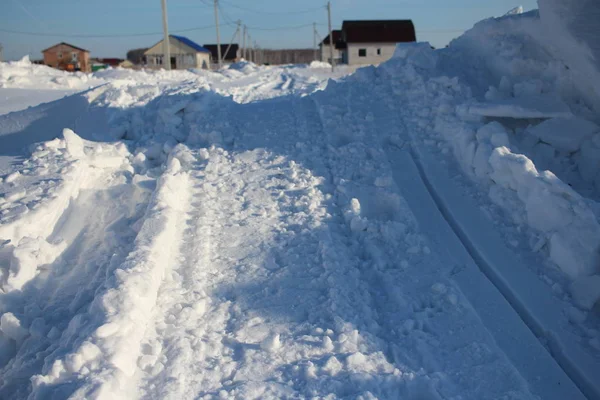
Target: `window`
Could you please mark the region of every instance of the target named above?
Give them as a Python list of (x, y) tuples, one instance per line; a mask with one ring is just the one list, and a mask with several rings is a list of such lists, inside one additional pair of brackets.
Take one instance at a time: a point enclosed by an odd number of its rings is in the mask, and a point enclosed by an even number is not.
[(381, 56), (382, 52), (381, 53), (381, 48), (378, 48), (377, 51), (377, 55), (380, 56)]
[(367, 55), (367, 50), (365, 49), (359, 49), (358, 52), (359, 57), (366, 57)]
[(62, 52), (58, 52), (58, 59), (62, 59), (63, 55), (63, 53)]
[(72, 56), (71, 58), (73, 62), (76, 62), (78, 59), (78, 54), (76, 52), (72, 52), (71, 56)]

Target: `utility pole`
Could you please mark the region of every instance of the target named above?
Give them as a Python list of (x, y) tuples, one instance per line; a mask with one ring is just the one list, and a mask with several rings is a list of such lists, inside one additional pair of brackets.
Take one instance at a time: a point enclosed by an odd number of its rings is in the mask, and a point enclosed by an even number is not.
[(313, 23), (313, 43), (314, 55), (313, 57), (316, 62), (317, 60), (317, 34), (316, 23)]
[(247, 27), (248, 26), (244, 25), (243, 34), (243, 47), (242, 56), (245, 60), (247, 57), (246, 41), (247, 31)]
[(253, 62), (252, 45), (252, 40), (250, 35), (248, 35), (247, 39), (248, 49), (247, 54), (248, 52), (248, 61)]
[(161, 0), (162, 6), (163, 30), (164, 34), (163, 47), (163, 65), (166, 70), (171, 70), (170, 44), (168, 29), (167, 12), (166, 0)]
[(218, 5), (218, 0), (214, 0), (214, 7), (216, 26), (217, 43), (218, 65), (220, 69), (222, 66), (222, 59), (221, 46), (220, 37), (219, 26)]
[[(228, 47), (227, 48), (224, 56), (225, 58), (226, 59), (232, 46), (235, 39), (238, 35), (240, 31), (240, 26), (241, 22), (239, 19), (237, 22), (237, 28), (232, 38)], [(235, 58), (234, 56), (234, 59), (237, 58), (237, 54)]]
[(331, 64), (332, 68), (332, 72), (336, 71), (335, 70), (335, 64), (333, 48), (333, 38), (331, 22), (331, 4), (329, 1), (327, 4), (328, 16), (329, 36), (330, 57)]

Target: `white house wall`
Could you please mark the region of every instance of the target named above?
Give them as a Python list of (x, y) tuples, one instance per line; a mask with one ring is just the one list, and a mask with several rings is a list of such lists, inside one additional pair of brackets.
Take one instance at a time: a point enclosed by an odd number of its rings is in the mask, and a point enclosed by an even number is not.
[(206, 69), (210, 69), (211, 63), (211, 57), (210, 53), (197, 53), (196, 55), (196, 59), (197, 65), (192, 68)]
[[(350, 65), (361, 65), (378, 64), (388, 60), (393, 56), (396, 47), (396, 43), (348, 43), (347, 52), (348, 50), (348, 59), (347, 63)], [(366, 49), (366, 57), (359, 57), (359, 49)], [(381, 49), (381, 55), (377, 54), (377, 49)]]

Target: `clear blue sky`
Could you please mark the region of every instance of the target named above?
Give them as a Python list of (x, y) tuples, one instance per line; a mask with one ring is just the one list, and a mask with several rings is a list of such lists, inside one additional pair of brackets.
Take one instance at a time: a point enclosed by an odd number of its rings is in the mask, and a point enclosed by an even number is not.
[[(149, 47), (161, 39), (161, 8), (159, 0), (1, 0), (0, 4), (0, 42), (4, 47), (5, 60), (18, 59), (27, 54), (34, 59), (41, 59), (41, 50), (63, 40), (91, 51), (93, 57), (124, 57), (127, 50), (142, 47)], [(415, 22), (418, 40), (431, 42), (436, 47), (444, 46), (452, 39), (481, 19), (502, 15), (511, 8), (521, 5), (527, 10), (538, 8), (535, 0), (386, 0), (332, 0), (333, 29), (339, 28), (343, 19), (411, 19)], [(222, 11), (221, 23), (239, 19), (250, 27), (249, 34), (262, 48), (311, 48), (313, 43), (312, 26), (297, 27), (315, 22), (322, 38), (327, 34), (327, 14), (322, 0), (287, 1), (277, 0), (220, 0)], [(172, 32), (214, 25), (212, 0), (168, 0), (169, 27)], [(214, 43), (216, 39), (215, 29), (212, 27), (180, 33), (201, 44)], [(221, 31), (222, 41), (228, 43), (236, 27), (225, 25)], [(146, 36), (98, 37), (79, 37), (75, 35), (121, 35), (155, 33)], [(36, 36), (3, 32), (2, 30), (38, 33), (45, 34)], [(280, 27), (296, 27), (284, 30), (258, 30)]]

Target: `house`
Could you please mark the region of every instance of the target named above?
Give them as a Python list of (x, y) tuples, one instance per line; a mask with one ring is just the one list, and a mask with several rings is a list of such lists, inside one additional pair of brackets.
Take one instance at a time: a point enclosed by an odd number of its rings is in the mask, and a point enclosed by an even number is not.
[[(187, 38), (182, 36), (169, 35), (170, 53), (170, 61), (171, 69), (184, 69), (199, 68), (206, 69), (210, 68), (211, 62), (211, 52), (207, 49)], [(164, 64), (163, 56), (164, 52), (163, 45), (163, 40), (162, 40), (144, 52), (144, 56), (146, 60), (146, 66), (150, 68), (163, 68)]]
[[(227, 64), (236, 62), (241, 59), (241, 50), (238, 44), (231, 44), (231, 48), (228, 44), (221, 44), (221, 52), (223, 63)], [(211, 52), (211, 56), (214, 63), (218, 63), (218, 45), (214, 44), (204, 44), (203, 47), (207, 49)], [(227, 52), (228, 47), (229, 51)]]
[(119, 66), (119, 64), (123, 62), (125, 60), (118, 58), (96, 58), (97, 62), (103, 64), (107, 66), (114, 67), (112, 68)]
[(349, 65), (359, 65), (378, 64), (387, 60), (393, 56), (397, 43), (416, 42), (416, 35), (414, 25), (411, 20), (365, 20), (361, 21), (344, 21), (342, 26), (341, 35), (341, 43), (342, 62)]
[[(335, 61), (339, 64), (342, 59), (342, 51), (345, 47), (345, 43), (341, 41), (342, 31), (340, 30), (332, 30), (333, 42), (333, 57)], [(331, 63), (330, 46), (330, 35), (327, 35), (323, 41), (319, 44), (320, 52), (320, 61)]]
[(62, 70), (90, 72), (91, 70), (90, 55), (89, 51), (67, 43), (61, 42), (42, 51), (45, 65)]
[(136, 48), (138, 49), (133, 49), (128, 51), (126, 55), (127, 60), (129, 60), (132, 64), (137, 65), (142, 65), (144, 62), (144, 53), (149, 49), (147, 48)]

